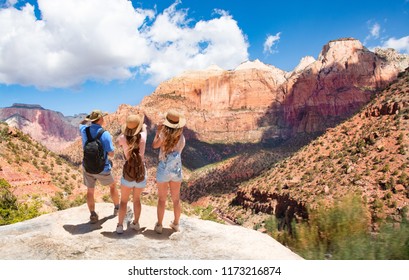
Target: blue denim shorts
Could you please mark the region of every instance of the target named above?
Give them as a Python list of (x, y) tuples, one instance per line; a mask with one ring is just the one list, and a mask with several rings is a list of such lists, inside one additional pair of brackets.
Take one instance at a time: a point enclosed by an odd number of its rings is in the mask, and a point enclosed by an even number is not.
[(145, 188), (147, 183), (147, 170), (145, 165), (145, 177), (143, 181), (139, 182), (131, 181), (127, 181), (122, 175), (121, 180), (121, 185), (130, 188)]
[(173, 152), (167, 155), (165, 160), (159, 162), (159, 164), (157, 168), (156, 181), (159, 182), (171, 182), (169, 181), (177, 182), (181, 182), (183, 178), (182, 177), (182, 169), (181, 156), (179, 152)]

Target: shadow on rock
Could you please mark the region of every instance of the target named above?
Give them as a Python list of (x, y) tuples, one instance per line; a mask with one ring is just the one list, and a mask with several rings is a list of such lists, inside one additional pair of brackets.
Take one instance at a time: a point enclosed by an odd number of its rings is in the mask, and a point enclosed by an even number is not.
[(160, 240), (164, 240), (169, 239), (170, 235), (175, 232), (171, 229), (169, 229), (163, 228), (162, 234), (159, 234), (157, 233), (153, 230), (147, 230), (142, 233), (146, 238)]
[(113, 232), (107, 231), (101, 232), (101, 234), (105, 237), (113, 239), (128, 239), (132, 238), (137, 235), (143, 233), (143, 232), (146, 228), (145, 226), (137, 231), (133, 230), (135, 229), (128, 228), (121, 234), (116, 233), (116, 231), (111, 231)]
[(73, 235), (84, 234), (89, 233), (93, 231), (102, 229), (102, 223), (103, 225), (106, 221), (116, 217), (113, 215), (104, 218), (99, 220), (96, 223), (92, 224), (89, 222), (84, 223), (76, 225), (63, 225), (63, 228), (67, 231)]

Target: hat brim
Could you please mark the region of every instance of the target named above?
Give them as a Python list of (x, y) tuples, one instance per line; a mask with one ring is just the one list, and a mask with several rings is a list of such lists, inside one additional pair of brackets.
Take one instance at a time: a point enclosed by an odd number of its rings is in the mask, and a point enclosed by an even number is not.
[(127, 128), (127, 126), (125, 123), (122, 127), (122, 133), (126, 136), (134, 136), (138, 134), (141, 130), (144, 122), (144, 115), (142, 115), (141, 118), (141, 120), (139, 124), (136, 128), (132, 129)]
[(84, 120), (91, 122), (92, 122), (96, 121), (102, 117), (104, 117), (108, 115), (108, 113), (106, 112), (102, 112), (102, 115), (100, 117), (92, 119), (91, 116), (92, 115), (87, 115)]
[(167, 118), (165, 116), (165, 121), (163, 122), (163, 126), (164, 125), (170, 128), (180, 128), (185, 126), (186, 124), (186, 118), (181, 116), (179, 118), (179, 122), (177, 123), (173, 123), (169, 122)]

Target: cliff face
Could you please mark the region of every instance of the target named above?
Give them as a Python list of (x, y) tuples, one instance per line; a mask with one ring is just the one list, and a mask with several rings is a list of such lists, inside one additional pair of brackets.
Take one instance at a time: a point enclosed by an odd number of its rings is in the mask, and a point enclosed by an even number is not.
[(177, 107), (185, 112), (189, 120), (188, 127), (195, 132), (195, 137), (203, 141), (218, 142), (254, 142), (267, 141), (277, 138), (287, 138), (299, 133), (320, 132), (357, 112), (380, 89), (396, 78), (397, 74), (409, 66), (409, 56), (398, 54), (392, 50), (379, 50), (372, 52), (366, 49), (357, 39), (341, 39), (327, 43), (316, 60), (310, 57), (304, 58), (293, 72), (286, 72), (258, 61), (244, 63), (234, 70), (226, 71), (214, 66), (205, 70), (187, 72), (159, 85), (153, 94), (145, 98), (141, 105), (148, 117), (156, 121), (160, 113), (164, 113), (169, 107)]
[(384, 88), (387, 84), (396, 78), (397, 74), (409, 66), (409, 56), (403, 56), (399, 58), (393, 50), (386, 51), (391, 55), (384, 55), (371, 52), (363, 47), (360, 41), (349, 39), (328, 42), (324, 47), (317, 60), (309, 65), (301, 72), (291, 76), (283, 88), (286, 94), (283, 106), (283, 122), (287, 134), (306, 132), (323, 131), (327, 127), (332, 126), (356, 112), (380, 89)]
[(7, 123), (11, 126), (18, 128), (46, 146), (51, 150), (55, 151), (66, 146), (76, 139), (79, 135), (78, 128), (74, 125), (66, 120), (64, 116), (60, 113), (55, 111), (45, 109), (37, 105), (15, 104), (13, 106), (5, 108), (0, 108), (0, 120), (1, 120)]
[[(253, 177), (251, 181), (241, 183), (229, 199), (219, 199), (226, 205), (213, 205), (228, 215), (232, 216), (229, 203), (257, 213), (273, 214), (285, 224), (289, 225), (293, 218), (305, 217), (307, 205), (311, 210), (324, 201), (328, 204), (338, 201), (349, 194), (353, 193), (361, 197), (371, 216), (371, 222), (374, 229), (378, 228), (381, 221), (389, 220), (398, 223), (409, 219), (409, 183), (408, 170), (409, 92), (409, 68), (404, 72), (400, 73), (397, 80), (378, 94), (376, 98), (362, 108), (360, 112), (339, 125), (329, 129), (322, 135), (286, 159), (269, 167), (257, 177)], [(213, 185), (217, 184), (211, 175), (204, 178)], [(253, 224), (257, 223), (255, 216), (249, 218)], [(201, 186), (201, 190), (206, 190), (205, 186)], [(191, 197), (197, 200), (199, 196)]]

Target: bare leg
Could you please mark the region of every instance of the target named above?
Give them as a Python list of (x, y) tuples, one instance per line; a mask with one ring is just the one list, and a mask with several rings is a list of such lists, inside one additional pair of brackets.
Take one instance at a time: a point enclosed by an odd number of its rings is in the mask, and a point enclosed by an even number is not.
[[(112, 199), (115, 206), (119, 204), (119, 196), (118, 191), (116, 187), (116, 183), (115, 182), (113, 183), (109, 186), (110, 188), (110, 194)], [(122, 189), (122, 186), (121, 187)]]
[(172, 202), (173, 202), (174, 218), (173, 224), (178, 225), (179, 223), (181, 212), (180, 193), (181, 182), (170, 182), (170, 190)]
[(121, 185), (121, 198), (119, 210), (118, 215), (118, 224), (121, 225), (123, 224), (124, 219), (127, 209), (127, 203), (131, 192), (131, 188), (126, 187)]
[(161, 183), (163, 182), (159, 183), (158, 184), (158, 196), (157, 215), (158, 221), (157, 221), (159, 225), (162, 225), (165, 210), (167, 194), (168, 186), (169, 183), (167, 182)]
[(133, 223), (135, 224), (139, 223), (139, 220), (141, 212), (141, 204), (140, 197), (143, 190), (143, 188), (134, 188), (133, 191), (133, 201), (134, 215), (134, 219)]
[(87, 203), (90, 213), (95, 212), (95, 203), (94, 194), (95, 188), (87, 188)]

